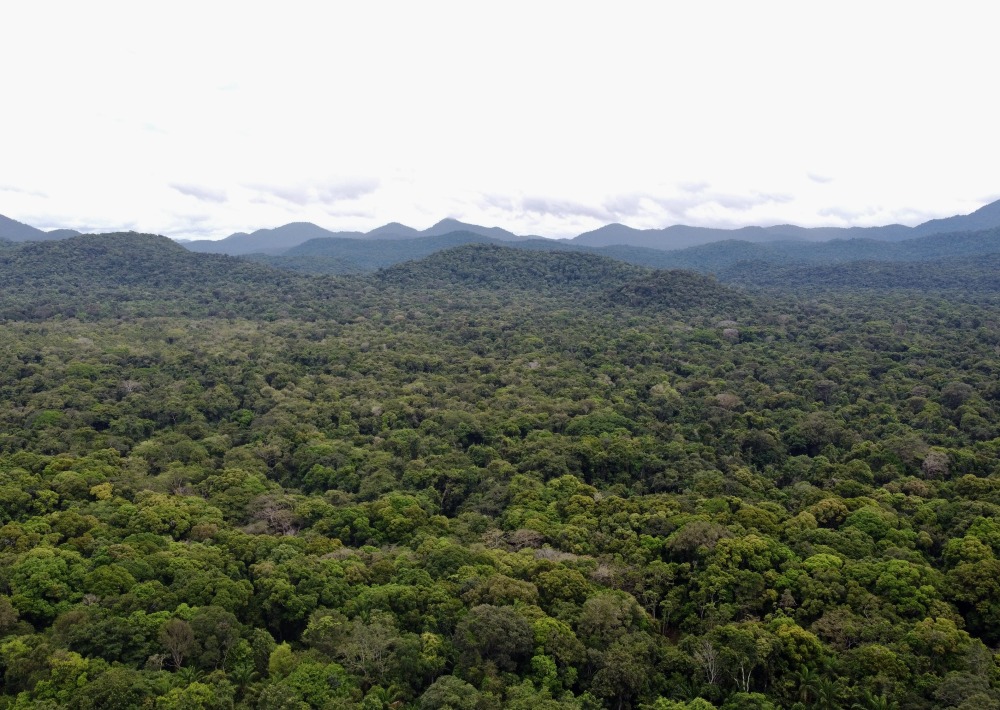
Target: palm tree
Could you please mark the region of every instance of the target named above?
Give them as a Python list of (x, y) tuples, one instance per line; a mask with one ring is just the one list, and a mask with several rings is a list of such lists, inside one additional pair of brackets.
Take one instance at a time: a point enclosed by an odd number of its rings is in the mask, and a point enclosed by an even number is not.
[(176, 674), (186, 685), (188, 685), (201, 679), (205, 675), (203, 671), (193, 666), (188, 666), (177, 669)]
[(798, 689), (798, 698), (800, 702), (807, 705), (814, 698), (818, 697), (820, 685), (822, 679), (818, 671), (810, 667), (806, 666), (791, 676), (795, 679)]
[(258, 674), (251, 663), (244, 663), (237, 666), (228, 671), (227, 675), (232, 682), (239, 688), (243, 688), (255, 680)]
[(817, 700), (815, 706), (821, 710), (839, 710), (839, 701), (840, 689), (835, 681), (824, 678), (818, 683)]
[(888, 699), (885, 695), (875, 695), (870, 691), (863, 691), (861, 700), (852, 705), (852, 710), (899, 710), (900, 706), (896, 701)]
[(237, 689), (237, 699), (242, 699), (247, 687), (257, 678), (258, 674), (252, 663), (241, 663), (227, 672), (227, 676)]
[(364, 701), (365, 707), (376, 707), (387, 709), (398, 707), (402, 702), (405, 697), (405, 692), (403, 688), (396, 684), (390, 684), (387, 688), (377, 685), (372, 687), (366, 695)]

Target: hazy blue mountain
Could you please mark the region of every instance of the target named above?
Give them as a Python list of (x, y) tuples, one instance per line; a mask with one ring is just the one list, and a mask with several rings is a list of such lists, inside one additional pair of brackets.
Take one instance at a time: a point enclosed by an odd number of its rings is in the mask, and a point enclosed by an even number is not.
[(738, 229), (714, 229), (677, 225), (661, 229), (638, 230), (619, 224), (611, 224), (575, 237), (573, 242), (590, 246), (608, 246), (618, 244), (668, 250), (674, 250), (717, 242), (736, 240), (754, 243), (795, 240), (810, 242), (863, 239), (890, 242), (896, 242), (929, 235), (987, 229), (1000, 226), (1000, 201), (996, 201), (967, 215), (929, 221), (912, 228), (897, 224), (877, 227), (824, 228), (805, 228), (792, 225), (779, 225), (767, 227), (746, 227)]
[(931, 220), (913, 228), (914, 236), (923, 236), (933, 234), (974, 231), (988, 229), (1000, 226), (1000, 199), (982, 207), (970, 214), (939, 219)]
[(752, 227), (733, 230), (737, 235), (744, 232), (754, 231), (760, 237), (759, 241), (784, 240), (789, 240), (815, 242), (837, 239), (841, 240), (864, 239), (886, 241), (893, 241), (905, 239), (915, 236), (911, 228), (904, 225), (896, 224), (874, 227), (853, 227), (847, 228), (829, 227), (807, 228), (794, 225), (783, 224), (766, 227)]
[(446, 218), (424, 230), (418, 230), (399, 223), (393, 222), (368, 232), (365, 236), (369, 239), (389, 239), (394, 240), (441, 236), (454, 233), (471, 233), (501, 241), (517, 241), (541, 237), (518, 235), (498, 227), (485, 227), (478, 225), (466, 223), (454, 219)]
[(431, 227), (422, 231), (421, 234), (425, 236), (439, 236), (460, 231), (469, 232), (503, 241), (517, 241), (533, 238), (528, 236), (520, 236), (498, 227), (485, 227), (465, 223), (449, 218), (440, 221)]
[(45, 239), (45, 232), (15, 220), (0, 215), (0, 237), (12, 241), (18, 241), (41, 240)]
[(345, 238), (362, 238), (364, 233), (356, 232), (333, 232), (307, 222), (297, 222), (270, 229), (262, 229), (249, 233), (236, 233), (221, 240), (200, 240), (182, 243), (184, 247), (191, 251), (209, 253), (222, 253), (232, 255), (259, 253), (276, 255), (311, 239), (336, 237)]
[(30, 241), (47, 241), (61, 239), (80, 234), (74, 230), (55, 230), (47, 232), (1, 215), (0, 216), (0, 238), (15, 242)]
[(805, 228), (792, 225), (779, 225), (768, 227), (745, 227), (737, 229), (717, 229), (675, 225), (667, 228), (639, 230), (620, 224), (612, 224), (577, 236), (571, 241), (590, 246), (630, 245), (665, 250), (674, 250), (718, 242), (735, 240), (753, 243), (762, 243), (780, 240), (796, 240), (816, 242), (834, 239), (866, 238), (876, 240), (894, 241), (915, 236), (911, 228), (901, 225), (867, 228)]
[[(271, 229), (261, 229), (250, 234), (236, 233), (221, 240), (200, 240), (179, 243), (191, 251), (235, 255), (259, 255), (301, 257), (302, 254), (288, 253), (292, 249), (311, 240), (331, 239), (393, 242), (430, 237), (438, 237), (457, 232), (469, 233), (502, 241), (511, 241), (527, 239), (500, 228), (467, 224), (451, 219), (445, 219), (427, 229), (420, 231), (399, 223), (390, 223), (366, 233), (358, 232), (333, 232), (307, 222), (294, 223)], [(339, 256), (340, 251), (351, 251), (351, 245), (340, 245), (324, 256)], [(358, 246), (355, 254), (365, 254), (361, 259), (366, 262), (370, 259), (367, 248)], [(382, 244), (376, 249), (383, 250), (393, 248), (407, 250), (396, 244), (389, 246)], [(432, 253), (419, 250), (421, 256)], [(419, 257), (408, 256), (403, 260)], [(390, 262), (397, 263), (398, 258)]]
[(375, 239), (325, 238), (311, 240), (290, 249), (282, 255), (262, 258), (255, 255), (250, 259), (274, 266), (307, 273), (352, 273), (373, 271), (406, 261), (423, 258), (442, 250), (472, 243), (499, 243), (499, 241), (471, 232), (462, 231), (439, 236), (419, 237), (396, 239)]
[[(595, 247), (625, 245), (666, 250), (674, 250), (725, 239), (734, 239), (734, 230), (713, 229), (676, 225), (661, 229), (636, 229), (623, 224), (613, 223), (580, 235), (570, 240), (576, 244)], [(751, 234), (746, 234), (744, 238), (751, 241)]]
[(420, 237), (423, 234), (418, 230), (403, 224), (396, 222), (392, 222), (367, 232), (365, 236), (371, 239), (399, 239)]
[[(753, 226), (736, 229), (721, 229), (676, 225), (660, 229), (636, 229), (620, 224), (611, 224), (567, 240), (545, 240), (581, 247), (627, 247), (672, 251), (724, 242), (731, 248), (735, 242), (763, 245), (778, 242), (790, 243), (777, 248), (779, 253), (763, 252), (758, 256), (767, 260), (779, 260), (796, 251), (791, 243), (812, 244), (834, 240), (853, 243), (848, 248), (841, 244), (828, 252), (836, 259), (869, 258), (881, 259), (877, 243), (898, 242), (935, 234), (961, 232), (1000, 227), (1000, 201), (996, 201), (968, 215), (932, 220), (912, 228), (898, 224), (875, 227), (836, 228), (832, 227), (806, 228), (793, 225)], [(331, 237), (395, 242), (458, 233), (470, 233), (506, 242), (524, 242), (542, 237), (518, 235), (498, 227), (484, 227), (449, 218), (421, 231), (395, 221), (367, 232), (332, 232), (309, 223), (295, 223), (250, 234), (238, 233), (219, 241), (197, 241), (184, 243), (189, 250), (238, 255), (257, 253), (277, 256), (306, 241)], [(689, 254), (677, 264), (714, 262), (710, 254)], [(660, 261), (648, 255), (630, 254), (629, 262), (647, 264)], [(809, 256), (809, 260), (826, 258), (818, 252)], [(836, 256), (845, 250), (855, 252), (848, 255)]]
[[(641, 252), (620, 252), (623, 247), (673, 252), (706, 245), (717, 245), (712, 251), (673, 257), (665, 263), (701, 268), (723, 262), (732, 264), (737, 252), (742, 256), (769, 261), (791, 258), (812, 261), (827, 259), (848, 260), (857, 258), (886, 259), (910, 258), (882, 249), (878, 244), (901, 242), (938, 234), (978, 231), (1000, 227), (1000, 203), (999, 199), (969, 214), (928, 221), (913, 228), (898, 224), (867, 228), (804, 228), (793, 225), (755, 226), (732, 229), (719, 229), (677, 225), (659, 229), (636, 229), (620, 224), (610, 224), (568, 240), (544, 240), (551, 243), (568, 244), (574, 249), (614, 247), (622, 260), (661, 267), (664, 260)], [(250, 233), (236, 233), (221, 240), (178, 241), (191, 251), (237, 255), (259, 254), (276, 256), (310, 240), (328, 238), (395, 242), (460, 233), (469, 233), (504, 242), (522, 243), (543, 238), (529, 235), (517, 235), (505, 229), (464, 223), (449, 217), (422, 231), (394, 221), (365, 233), (353, 231), (334, 232), (307, 222), (298, 222)], [(58, 229), (47, 232), (0, 215), (0, 237), (15, 242), (56, 240), (78, 235), (75, 230)], [(800, 254), (795, 244), (807, 245), (831, 241), (841, 242), (825, 251)], [(974, 251), (961, 253), (990, 253), (983, 244), (972, 247)], [(937, 250), (943, 255), (954, 254), (948, 246)], [(755, 250), (747, 245), (769, 245), (767, 250)]]

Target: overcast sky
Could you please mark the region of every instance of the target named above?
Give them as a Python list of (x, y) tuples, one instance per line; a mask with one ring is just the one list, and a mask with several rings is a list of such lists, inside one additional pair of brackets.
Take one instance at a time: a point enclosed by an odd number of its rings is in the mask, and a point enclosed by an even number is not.
[(308, 220), (332, 230), (366, 230), (394, 220), (422, 229), (445, 217), (545, 236), (571, 236), (613, 221), (645, 229), (680, 223), (705, 226), (790, 223), (839, 226), (918, 222), (971, 211), (1000, 196), (1000, 118), (996, 106), (996, 7), (991, 2), (552, 2), (182, 2), (18, 2), (4, 5), (0, 45), (0, 214), (43, 228), (131, 229), (189, 238), (221, 238), (233, 232)]

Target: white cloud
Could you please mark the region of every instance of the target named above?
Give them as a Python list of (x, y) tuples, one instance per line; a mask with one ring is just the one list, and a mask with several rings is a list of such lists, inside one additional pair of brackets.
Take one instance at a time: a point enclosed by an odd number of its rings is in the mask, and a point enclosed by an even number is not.
[(170, 183), (169, 187), (184, 195), (203, 201), (218, 203), (225, 203), (227, 199), (226, 191), (210, 187), (186, 184)]

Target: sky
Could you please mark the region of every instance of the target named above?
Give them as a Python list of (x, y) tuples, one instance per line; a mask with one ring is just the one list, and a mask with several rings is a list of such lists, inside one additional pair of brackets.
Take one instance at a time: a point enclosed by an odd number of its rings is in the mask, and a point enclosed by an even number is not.
[(5, 5), (0, 49), (0, 214), (44, 229), (133, 230), (199, 240), (305, 220), (332, 230), (368, 230), (394, 220), (421, 229), (447, 217), (521, 233), (566, 238), (614, 221), (645, 229), (680, 224), (716, 227), (793, 223), (808, 226), (914, 225), (932, 218), (968, 213), (1000, 197), (1000, 138), (995, 86), (997, 10), (992, 2), (829, 1), (607, 2), (560, 1), (408, 2), (47, 2)]

